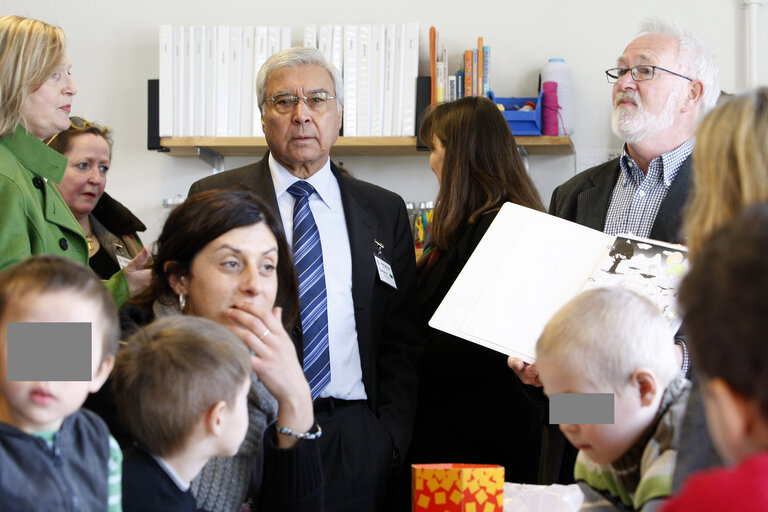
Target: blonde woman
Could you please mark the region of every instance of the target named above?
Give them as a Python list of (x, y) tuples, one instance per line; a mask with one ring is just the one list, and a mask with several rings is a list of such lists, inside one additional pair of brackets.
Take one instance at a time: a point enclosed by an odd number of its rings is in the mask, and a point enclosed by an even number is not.
[(698, 130), (693, 156), (694, 160), (694, 185), (684, 225), (691, 257), (695, 258), (696, 253), (710, 233), (736, 215), (746, 206), (756, 202), (768, 200), (768, 87), (761, 87), (744, 94), (727, 98), (704, 119)]
[[(88, 246), (82, 230), (54, 185), (61, 182), (68, 160), (42, 142), (70, 126), (72, 102), (77, 90), (70, 73), (71, 62), (67, 53), (65, 36), (62, 30), (38, 20), (16, 16), (2, 16), (0, 20), (0, 248), (0, 271), (34, 254), (51, 253), (72, 259), (84, 265), (88, 265)], [(145, 286), (150, 272), (141, 270), (148, 257), (148, 251), (142, 253), (130, 264), (106, 283), (118, 305), (126, 301), (131, 293)]]

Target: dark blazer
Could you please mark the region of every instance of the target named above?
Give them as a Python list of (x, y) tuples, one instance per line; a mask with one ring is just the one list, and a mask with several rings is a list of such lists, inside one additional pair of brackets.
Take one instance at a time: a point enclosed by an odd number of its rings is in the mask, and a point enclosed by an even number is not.
[[(416, 274), (413, 242), (409, 219), (402, 198), (393, 192), (354, 178), (331, 162), (331, 169), (338, 182), (348, 230), (352, 265), (352, 292), (363, 378), (369, 406), (378, 417), (391, 437), (397, 453), (404, 453), (409, 445), (415, 406), (414, 391), (416, 387), (420, 337), (416, 329), (417, 317), (414, 298)], [(204, 190), (240, 187), (257, 193), (279, 216), (279, 209), (268, 164), (268, 154), (259, 162), (204, 178), (190, 186), (190, 195)], [(383, 244), (382, 254), (392, 268), (397, 286), (395, 290), (380, 280), (373, 255), (377, 250), (374, 239)], [(299, 358), (303, 357), (299, 328), (292, 331)]]
[[(522, 483), (536, 483), (539, 445), (543, 423), (541, 415), (520, 389), (523, 385), (508, 366), (506, 355), (429, 327), (422, 366), (419, 396), (410, 463), (466, 462), (504, 465), (506, 480)], [(418, 296), (424, 327), (443, 299), (498, 213), (498, 208), (486, 213), (464, 228), (453, 246), (439, 255), (437, 261), (429, 265), (422, 261), (418, 268), (419, 289)]]
[[(555, 189), (550, 200), (549, 213), (557, 216), (600, 231), (604, 229), (607, 212), (610, 204), (611, 196), (620, 172), (619, 159), (617, 158), (581, 172)], [(692, 159), (690, 155), (683, 163), (659, 208), (650, 236), (652, 239), (674, 243), (683, 243), (681, 229), (685, 204), (692, 180)]]

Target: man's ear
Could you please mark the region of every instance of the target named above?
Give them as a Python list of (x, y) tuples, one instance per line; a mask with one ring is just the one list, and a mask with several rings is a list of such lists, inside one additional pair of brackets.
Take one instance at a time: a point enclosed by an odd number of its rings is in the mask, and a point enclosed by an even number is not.
[(683, 102), (682, 111), (684, 112), (688, 112), (697, 108), (702, 100), (704, 92), (704, 86), (702, 82), (697, 80), (693, 80), (688, 85), (687, 92)]
[(187, 294), (188, 292), (188, 280), (185, 279), (184, 276), (174, 271), (174, 267), (178, 263), (174, 261), (167, 261), (162, 268), (167, 277), (169, 285), (176, 295)]
[(205, 427), (207, 432), (219, 438), (223, 429), (224, 420), (223, 415), (224, 411), (227, 406), (226, 401), (219, 401), (210, 408), (205, 415)]
[(654, 372), (647, 368), (639, 368), (631, 375), (631, 380), (639, 394), (640, 401), (642, 406), (649, 406), (653, 404), (657, 396), (661, 390), (656, 376)]
[(115, 356), (111, 355), (101, 362), (97, 371), (96, 375), (93, 376), (89, 390), (90, 393), (95, 393), (103, 386), (109, 375), (114, 365), (115, 360)]
[(705, 384), (705, 404), (709, 421), (717, 424), (718, 435), (722, 439), (714, 439), (716, 446), (728, 453), (720, 453), (726, 458), (737, 460), (745, 446), (750, 446), (752, 435), (759, 426), (760, 414), (759, 409), (746, 399), (734, 391), (722, 378), (714, 377), (707, 380)]

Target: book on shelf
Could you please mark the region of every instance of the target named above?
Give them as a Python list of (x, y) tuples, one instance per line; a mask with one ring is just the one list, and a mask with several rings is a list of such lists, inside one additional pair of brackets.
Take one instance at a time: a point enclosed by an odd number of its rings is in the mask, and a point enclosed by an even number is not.
[(195, 79), (195, 71), (197, 64), (195, 58), (195, 35), (194, 27), (183, 27), (185, 31), (184, 58), (186, 63), (185, 72), (185, 101), (185, 113), (183, 134), (186, 136), (194, 136), (195, 132), (196, 111), (195, 106), (195, 98), (197, 93), (197, 89)]
[(174, 118), (173, 133), (178, 135), (183, 136), (185, 127), (186, 97), (186, 85), (187, 83), (185, 71), (185, 30), (183, 26), (174, 27), (174, 60), (174, 80), (173, 84), (174, 104)]
[(472, 50), (465, 50), (464, 57), (464, 96), (473, 96), (473, 91), (474, 70), (473, 57)]
[(255, 27), (252, 25), (244, 25), (242, 28), (242, 77), (240, 95), (240, 116), (239, 135), (246, 137), (252, 135), (253, 115), (253, 105), (255, 93), (255, 73), (254, 69), (255, 61)]
[(303, 47), (317, 48), (317, 25), (308, 25), (304, 27), (303, 43)]
[(507, 202), (501, 209), (429, 322), (430, 326), (530, 363), (535, 360), (535, 345), (546, 324), (558, 309), (583, 290), (607, 286), (619, 286), (632, 290), (652, 301), (666, 317), (674, 333), (681, 322), (675, 299), (680, 280), (689, 266), (686, 247), (626, 235), (612, 236), (551, 215)]
[(483, 46), (483, 38), (478, 36), (477, 57), (476, 61), (477, 81), (476, 80), (477, 85), (476, 94), (481, 96), (483, 93), (483, 78), (485, 70), (483, 61), (484, 57)]
[(483, 46), (483, 68), (482, 91), (482, 95), (487, 97), (490, 91), (490, 46)]
[[(254, 45), (254, 78), (256, 79), (259, 70), (266, 61), (268, 57), (268, 27), (264, 26), (257, 26), (255, 30)], [(261, 120), (261, 114), (258, 97), (254, 86), (253, 93), (252, 118), (252, 127), (251, 134), (255, 137), (260, 137), (264, 136)]]
[(357, 67), (357, 136), (365, 137), (370, 136), (370, 52), (371, 25), (358, 25)]
[(215, 136), (220, 137), (224, 137), (228, 136), (228, 97), (230, 89), (229, 86), (229, 63), (230, 27), (221, 25), (217, 27), (217, 40), (216, 45), (217, 53), (216, 70), (216, 87), (215, 110), (216, 117), (215, 126)]
[(174, 135), (174, 73), (175, 67), (173, 58), (175, 49), (173, 40), (174, 32), (173, 26), (169, 25), (161, 25), (159, 28), (159, 82), (158, 86), (159, 96), (158, 100), (159, 110), (159, 137), (168, 137)]
[(194, 123), (192, 136), (199, 137), (205, 136), (206, 123), (207, 67), (207, 61), (205, 52), (206, 46), (207, 31), (205, 26), (196, 26), (191, 28), (194, 32), (194, 75), (192, 79), (194, 86), (194, 97), (192, 109), (194, 112)]
[(243, 84), (243, 67), (242, 54), (243, 32), (242, 26), (232, 26), (230, 29), (229, 58), (228, 71), (229, 72), (228, 83), (229, 91), (227, 95), (227, 137), (236, 137), (240, 136), (240, 129), (241, 99)]
[(357, 87), (358, 65), (357, 61), (358, 39), (358, 25), (344, 25), (343, 65), (344, 100), (343, 121), (343, 130), (344, 136), (357, 136)]
[(205, 66), (206, 70), (205, 81), (205, 121), (204, 136), (209, 137), (214, 137), (216, 133), (216, 103), (217, 93), (216, 89), (217, 83), (217, 43), (218, 39), (216, 26), (207, 26), (205, 29)]
[(333, 29), (331, 25), (326, 25), (318, 26), (317, 39), (317, 48), (321, 51), (328, 62), (333, 62), (331, 53), (332, 49), (332, 33)]
[(343, 36), (344, 28), (342, 25), (333, 25), (331, 35), (331, 62), (336, 67), (339, 72), (343, 73), (344, 56), (343, 52), (344, 44)]
[(419, 23), (404, 23), (404, 55), (403, 70), (402, 93), (402, 118), (401, 122), (402, 126), (401, 132), (402, 136), (415, 136), (416, 112), (416, 85), (418, 76), (419, 54)]
[(383, 123), (382, 135), (385, 137), (393, 136), (393, 120), (394, 106), (395, 82), (396, 52), (396, 24), (388, 24), (386, 28), (386, 33), (385, 37), (386, 43), (385, 60), (385, 85), (382, 123)]
[(386, 32), (385, 25), (381, 24), (372, 25), (371, 33), (369, 61), (370, 81), (370, 135), (380, 137), (383, 132), (383, 114), (385, 90), (386, 38)]

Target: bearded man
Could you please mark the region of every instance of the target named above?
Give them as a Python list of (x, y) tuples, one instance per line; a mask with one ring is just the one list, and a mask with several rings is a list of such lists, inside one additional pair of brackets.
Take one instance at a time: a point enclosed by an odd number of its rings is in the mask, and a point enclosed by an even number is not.
[(581, 172), (554, 190), (548, 211), (552, 214), (613, 235), (624, 233), (675, 243), (682, 243), (681, 225), (684, 205), (691, 182), (691, 154), (694, 142), (694, 133), (698, 120), (715, 105), (719, 95), (717, 69), (710, 52), (700, 40), (675, 23), (669, 21), (651, 20), (644, 24), (640, 36), (631, 41), (617, 61), (617, 67), (607, 70), (606, 75), (613, 88), (612, 130), (625, 142), (621, 157)]
[[(692, 178), (691, 155), (694, 143), (694, 133), (699, 119), (716, 104), (719, 95), (718, 72), (710, 51), (699, 39), (674, 22), (659, 20), (651, 20), (643, 24), (639, 37), (631, 41), (617, 61), (617, 67), (605, 71), (608, 81), (613, 84), (612, 130), (625, 142), (621, 157), (581, 172), (554, 190), (549, 207), (549, 213), (613, 235), (624, 233), (675, 243), (684, 243), (681, 228), (685, 205)], [(539, 484), (572, 483), (576, 451), (565, 439), (556, 425), (546, 425), (543, 433), (539, 475)], [(704, 447), (705, 435), (696, 437), (699, 446), (680, 446), (678, 462), (681, 473), (710, 465), (714, 449)], [(511, 357), (509, 363), (523, 383), (536, 385), (538, 377), (535, 364), (530, 365)], [(690, 365), (683, 335), (675, 338), (680, 351), (681, 371), (690, 376)], [(703, 425), (703, 413), (700, 409), (686, 413), (686, 420)], [(686, 431), (698, 431), (695, 426), (683, 426)]]

